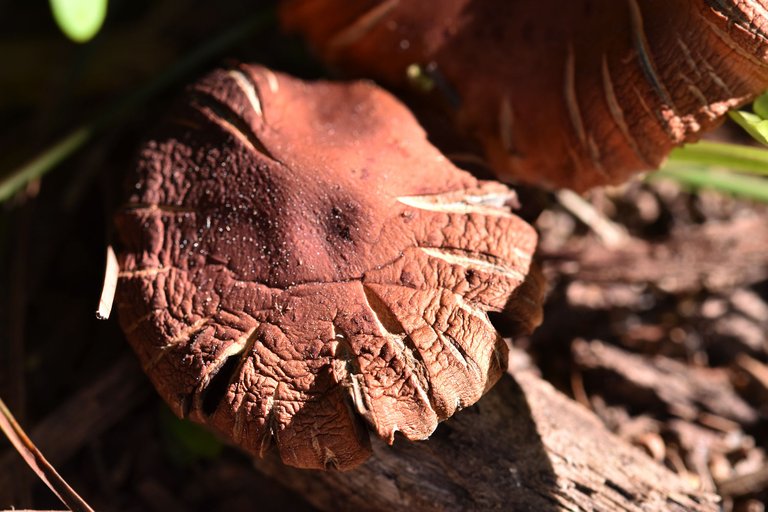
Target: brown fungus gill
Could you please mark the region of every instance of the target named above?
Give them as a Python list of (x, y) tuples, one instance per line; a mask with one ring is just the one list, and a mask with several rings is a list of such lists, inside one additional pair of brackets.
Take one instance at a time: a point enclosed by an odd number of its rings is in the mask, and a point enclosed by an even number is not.
[(697, 139), (702, 133), (720, 123), (726, 111), (748, 101), (768, 87), (768, 0), (442, 0), (438, 2), (391, 0), (284, 0), (282, 16), (285, 27), (303, 32), (322, 57), (333, 65), (395, 87), (405, 87), (415, 70), (451, 115), (461, 131), (474, 137), (483, 146), (486, 159), (501, 179), (582, 190), (593, 186), (624, 181), (631, 173), (657, 168), (673, 146)]
[(541, 286), (530, 260), (537, 240), (533, 229), (509, 210), (515, 194), (502, 184), (479, 181), (454, 166), (431, 145), (410, 113), (393, 97), (368, 83), (308, 83), (256, 66), (246, 65), (213, 72), (194, 85), (141, 150), (131, 198), (117, 215), (120, 270), (116, 301), (123, 329), (155, 387), (177, 414), (206, 425), (257, 456), (274, 443), (285, 463), (301, 467), (350, 469), (370, 455), (369, 430), (391, 443), (397, 431), (412, 440), (428, 438), (440, 420), (473, 403), (497, 380), (506, 364), (505, 346), (487, 313), (501, 313), (523, 330), (530, 330), (540, 318)]

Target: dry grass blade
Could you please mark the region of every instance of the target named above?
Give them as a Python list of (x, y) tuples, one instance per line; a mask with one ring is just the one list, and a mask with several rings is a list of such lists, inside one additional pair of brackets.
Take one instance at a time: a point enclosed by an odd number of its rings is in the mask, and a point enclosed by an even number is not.
[(117, 284), (119, 268), (115, 253), (111, 245), (107, 246), (107, 253), (103, 286), (96, 315), (98, 319), (105, 320), (109, 318), (111, 312)]
[(15, 448), (40, 479), (44, 481), (59, 499), (74, 512), (93, 512), (93, 510), (66, 482), (48, 462), (22, 429), (4, 403), (0, 398), (0, 428)]
[(562, 189), (557, 192), (556, 196), (559, 203), (568, 211), (580, 220), (594, 232), (607, 248), (614, 249), (626, 245), (631, 238), (624, 227), (610, 220), (601, 213), (590, 203), (578, 194), (568, 189)]

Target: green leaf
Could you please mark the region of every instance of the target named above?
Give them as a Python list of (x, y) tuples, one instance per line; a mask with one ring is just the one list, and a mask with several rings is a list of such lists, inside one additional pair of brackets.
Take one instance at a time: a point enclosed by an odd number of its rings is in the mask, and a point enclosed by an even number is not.
[(729, 114), (731, 118), (749, 133), (754, 138), (763, 144), (768, 145), (768, 121), (758, 115), (744, 111), (731, 111)]
[(59, 27), (65, 35), (75, 42), (82, 43), (89, 41), (98, 33), (106, 16), (108, 0), (49, 0), (54, 19)]
[(753, 105), (753, 111), (759, 116), (764, 119), (768, 119), (768, 92), (761, 94), (754, 102)]
[(668, 164), (660, 170), (649, 175), (648, 179), (653, 180), (663, 178), (670, 178), (682, 184), (695, 188), (708, 188), (743, 198), (768, 203), (768, 180), (764, 178), (710, 170), (705, 168), (695, 167), (679, 164)]
[(709, 141), (703, 140), (696, 143), (687, 145), (674, 149), (670, 154), (667, 161), (667, 165), (684, 164), (691, 166), (720, 167), (753, 174), (768, 175), (768, 149), (737, 144)]
[(177, 418), (164, 406), (160, 413), (160, 422), (163, 434), (166, 439), (166, 448), (174, 461), (181, 465), (187, 465), (199, 460), (209, 460), (217, 457), (223, 449), (223, 445), (213, 434), (196, 424)]

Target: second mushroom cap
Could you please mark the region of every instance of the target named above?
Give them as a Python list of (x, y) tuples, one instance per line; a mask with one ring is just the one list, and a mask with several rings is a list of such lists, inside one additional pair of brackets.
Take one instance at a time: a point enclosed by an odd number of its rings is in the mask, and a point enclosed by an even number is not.
[(728, 110), (746, 103), (768, 87), (768, 0), (743, 1), (735, 0), (446, 0), (431, 2), (387, 0), (284, 0), (283, 17), (285, 27), (303, 32), (321, 56), (335, 66), (401, 88), (408, 84), (408, 71), (418, 70), (432, 86), (431, 96), (438, 99), (463, 134), (474, 138), (482, 145), (489, 164), (501, 179), (523, 181), (552, 188), (566, 187), (578, 190), (625, 181), (632, 173), (656, 169), (674, 146), (699, 138), (703, 132), (719, 124)]

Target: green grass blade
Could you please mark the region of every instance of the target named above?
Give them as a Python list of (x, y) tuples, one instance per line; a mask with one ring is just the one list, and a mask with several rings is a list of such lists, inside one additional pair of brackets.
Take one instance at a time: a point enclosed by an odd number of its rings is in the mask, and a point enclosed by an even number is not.
[(110, 105), (92, 120), (54, 143), (37, 156), (21, 166), (0, 176), (0, 203), (6, 201), (29, 182), (44, 175), (85, 145), (97, 132), (114, 123), (158, 93), (193, 71), (202, 64), (212, 59), (236, 43), (266, 27), (273, 22), (274, 12), (270, 9), (258, 13), (241, 24), (226, 31), (175, 63), (172, 67), (132, 93)]
[(668, 159), (668, 164), (672, 165), (685, 164), (697, 166), (720, 167), (756, 174), (768, 176), (768, 149), (764, 149), (735, 144), (706, 141), (701, 141), (695, 144), (690, 144), (673, 150)]
[(40, 177), (72, 154), (89, 140), (93, 134), (94, 129), (93, 125), (85, 125), (56, 142), (26, 164), (12, 172), (0, 180), (0, 203), (6, 200), (31, 181)]
[(669, 164), (659, 171), (648, 176), (650, 180), (665, 178), (670, 178), (682, 184), (696, 188), (707, 188), (735, 195), (744, 198), (768, 203), (768, 179), (757, 177), (709, 170), (698, 167), (693, 167), (689, 165)]

